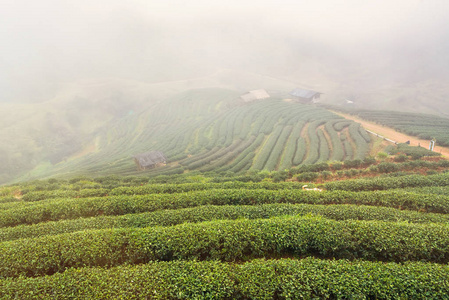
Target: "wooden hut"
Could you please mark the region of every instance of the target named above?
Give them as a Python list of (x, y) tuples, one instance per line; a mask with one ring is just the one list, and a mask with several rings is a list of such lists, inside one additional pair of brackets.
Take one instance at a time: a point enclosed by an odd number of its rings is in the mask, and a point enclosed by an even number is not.
[(305, 103), (315, 103), (319, 101), (320, 95), (323, 94), (312, 90), (308, 90), (296, 88), (290, 92), (290, 94), (293, 98), (295, 100), (298, 102)]
[(138, 170), (144, 170), (154, 168), (160, 166), (162, 166), (166, 164), (166, 158), (164, 154), (160, 151), (150, 151), (133, 156), (135, 162), (138, 168)]

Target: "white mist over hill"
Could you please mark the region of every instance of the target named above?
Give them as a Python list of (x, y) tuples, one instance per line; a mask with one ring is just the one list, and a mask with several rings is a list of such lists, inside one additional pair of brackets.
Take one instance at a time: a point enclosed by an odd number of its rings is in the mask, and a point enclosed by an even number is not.
[(3, 142), (0, 146), (0, 181), (47, 161), (57, 163), (89, 145), (92, 136), (130, 113), (139, 113), (179, 92), (204, 88), (224, 88), (239, 92), (262, 88), (284, 94), (296, 87), (315, 90), (323, 93), (321, 99), (324, 103), (341, 104), (350, 99), (360, 108), (413, 111), (441, 114), (449, 110), (449, 27), (445, 19), (449, 4), (446, 0), (423, 1), (415, 0), (380, 1), (330, 0), (308, 1), (273, 0), (257, 1), (216, 1), (194, 0), (145, 1), (141, 0), (119, 1), (3, 0), (0, 5), (0, 137)]
[(17, 102), (43, 101), (55, 97), (65, 84), (85, 79), (106, 78), (119, 78), (150, 83), (195, 78), (212, 74), (223, 68), (251, 72), (295, 82), (318, 89), (325, 93), (328, 101), (337, 102), (351, 95), (357, 95), (358, 100), (372, 107), (385, 108), (385, 103), (410, 100), (412, 107), (430, 97), (437, 107), (448, 95), (444, 87), (448, 80), (449, 30), (443, 13), (449, 8), (447, 1), (440, 0), (430, 1), (332, 1), (328, 0), (312, 1), (206, 1), (202, 0), (176, 1), (67, 1), (46, 0), (36, 2), (5, 0), (0, 5), (0, 90), (0, 101)]

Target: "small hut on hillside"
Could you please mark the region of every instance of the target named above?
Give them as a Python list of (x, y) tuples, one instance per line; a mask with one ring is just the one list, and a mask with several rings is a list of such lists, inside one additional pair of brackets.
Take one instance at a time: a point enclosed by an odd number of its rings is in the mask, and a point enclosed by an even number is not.
[(315, 103), (319, 101), (320, 95), (323, 94), (312, 90), (308, 90), (296, 88), (290, 92), (290, 94), (297, 102), (306, 103)]
[(154, 168), (160, 166), (162, 166), (166, 164), (166, 158), (164, 154), (160, 151), (150, 151), (133, 156), (135, 162), (138, 168), (138, 170), (144, 170)]
[(270, 98), (270, 96), (267, 92), (267, 91), (263, 89), (258, 89), (260, 90), (253, 90), (246, 93), (240, 96), (240, 97), (244, 102), (249, 103), (247, 102), (252, 102), (257, 100), (261, 100), (265, 99)]

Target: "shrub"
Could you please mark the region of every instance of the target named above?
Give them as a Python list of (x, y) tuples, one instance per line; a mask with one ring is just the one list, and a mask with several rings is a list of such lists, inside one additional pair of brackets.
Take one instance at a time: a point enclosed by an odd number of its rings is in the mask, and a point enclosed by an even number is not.
[(379, 152), (378, 154), (377, 152), (377, 157), (382, 160), (386, 159), (388, 156), (388, 154), (384, 152)]
[(420, 158), (424, 157), (424, 154), (420, 153), (412, 153), (411, 156), (412, 159), (415, 160), (422, 159)]
[(376, 159), (373, 157), (367, 157), (363, 160), (363, 164), (366, 168), (367, 167), (369, 166), (377, 163)]
[(397, 164), (385, 162), (383, 162), (377, 165), (377, 167), (379, 172), (382, 173), (386, 173), (395, 172), (399, 171), (399, 168)]
[(404, 154), (401, 154), (397, 155), (395, 158), (394, 156), (394, 161), (397, 162), (405, 162), (407, 160), (407, 156)]
[(286, 172), (276, 172), (273, 176), (272, 178), (274, 182), (278, 182), (285, 181), (288, 177), (288, 173)]
[(336, 170), (341, 170), (343, 168), (343, 164), (339, 162), (336, 162), (332, 164), (331, 167), (332, 169), (338, 171)]
[(449, 160), (442, 160), (438, 162), (438, 165), (441, 167), (449, 167)]
[(347, 205), (287, 204), (282, 203), (278, 204), (234, 205), (214, 206), (210, 205), (172, 210), (163, 210), (138, 214), (118, 216), (99, 216), (95, 218), (83, 218), (41, 223), (32, 225), (0, 228), (0, 242), (19, 239), (30, 238), (80, 231), (85, 230), (136, 227), (163, 226), (171, 226), (183, 223), (195, 223), (214, 220), (237, 219), (243, 218), (248, 219), (267, 218), (286, 215), (301, 215), (314, 214), (337, 220), (346, 220), (350, 219), (359, 220), (404, 221), (418, 223), (441, 222), (449, 222), (449, 215), (442, 214), (422, 213), (414, 211), (405, 211), (379, 206)]
[(421, 175), (411, 175), (394, 178), (379, 178), (350, 180), (326, 183), (326, 189), (331, 190), (365, 191), (376, 190), (382, 190), (398, 188), (413, 187), (436, 186), (449, 186), (449, 176), (446, 174), (438, 174), (436, 175), (423, 176)]
[[(33, 203), (27, 206), (0, 210), (0, 227), (15, 226), (22, 224), (33, 224), (41, 222), (104, 215), (120, 215), (153, 211), (165, 209), (176, 209), (188, 207), (194, 207), (208, 204), (217, 205), (246, 205), (270, 203), (362, 204), (369, 205), (376, 205), (417, 210), (423, 209), (430, 212), (449, 213), (449, 205), (444, 197), (439, 195), (419, 195), (411, 193), (399, 193), (395, 191), (379, 192), (375, 193), (345, 192), (341, 191), (333, 192), (312, 193), (291, 189), (282, 189), (274, 191), (257, 189), (249, 190), (239, 189), (213, 189), (205, 191), (197, 191), (175, 194), (155, 194), (139, 196), (121, 196), (96, 198), (55, 200), (47, 203)], [(394, 178), (378, 178), (374, 180), (360, 179), (326, 183), (326, 189), (334, 190), (368, 191), (402, 187), (441, 186), (449, 185), (449, 176), (443, 174), (439, 175), (424, 176), (406, 176)], [(268, 187), (272, 186), (283, 187), (295, 186), (300, 188), (302, 184), (280, 183), (254, 183), (254, 186), (262, 185)]]
[(307, 165), (303, 165), (298, 168), (298, 171), (301, 172), (315, 172), (326, 171), (330, 170), (330, 169), (329, 165), (325, 162), (322, 162), (322, 163)]
[(293, 255), (297, 256), (314, 255), (325, 257), (395, 261), (428, 261), (446, 264), (449, 260), (449, 232), (446, 224), (415, 224), (372, 221), (338, 221), (315, 217), (286, 217), (267, 219), (224, 221), (217, 221), (194, 224), (185, 224), (169, 227), (148, 227), (140, 229), (121, 229), (88, 231), (29, 239), (4, 242), (0, 244), (0, 277), (37, 276), (59, 273), (70, 267), (95, 266), (110, 266), (145, 263), (152, 261), (193, 260), (215, 260), (228, 261), (245, 260), (269, 255), (274, 256)]
[(312, 181), (318, 178), (319, 174), (320, 173), (312, 172), (305, 172), (303, 173), (302, 173), (297, 176), (297, 180), (301, 182), (308, 181)]
[(362, 164), (362, 160), (358, 159), (354, 159), (356, 160), (345, 160), (344, 163), (345, 168), (357, 168), (361, 166)]
[(321, 175), (323, 179), (328, 179), (332, 177), (332, 173), (328, 171), (325, 171), (321, 172)]
[(213, 261), (191, 261), (151, 262), (145, 265), (116, 267), (108, 269), (94, 268), (69, 269), (63, 273), (45, 277), (8, 279), (0, 281), (0, 297), (4, 299), (25, 299), (33, 297), (41, 299), (63, 299), (67, 298), (86, 299), (212, 299), (340, 299), (395, 299), (399, 297), (406, 299), (445, 299), (449, 293), (447, 283), (449, 279), (449, 266), (418, 262), (401, 264), (365, 261), (331, 260), (322, 260), (314, 258), (307, 258), (302, 260), (287, 259), (271, 260), (259, 259), (239, 264), (232, 264)]

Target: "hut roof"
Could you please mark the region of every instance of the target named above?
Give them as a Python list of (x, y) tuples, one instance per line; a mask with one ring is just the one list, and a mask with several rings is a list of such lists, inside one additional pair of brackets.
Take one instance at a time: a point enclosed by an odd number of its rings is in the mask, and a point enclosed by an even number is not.
[(157, 164), (158, 163), (165, 162), (166, 158), (164, 154), (160, 151), (149, 151), (151, 152), (147, 152), (135, 155), (134, 157), (137, 161), (141, 167), (146, 167)]
[(242, 99), (246, 102), (265, 99), (270, 97), (266, 90), (262, 89), (258, 89), (260, 90), (253, 90), (241, 96)]
[(290, 92), (290, 95), (297, 97), (309, 99), (316, 95), (317, 94), (322, 94), (320, 93), (315, 91), (302, 89), (296, 88)]

